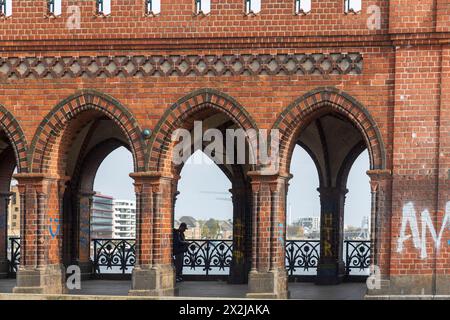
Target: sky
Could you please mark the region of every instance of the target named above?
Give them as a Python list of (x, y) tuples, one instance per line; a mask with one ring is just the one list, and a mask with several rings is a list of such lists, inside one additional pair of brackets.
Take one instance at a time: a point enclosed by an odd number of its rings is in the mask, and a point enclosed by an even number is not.
[[(226, 220), (232, 218), (232, 205), (230, 191), (231, 183), (219, 168), (207, 157), (202, 152), (198, 151), (189, 160), (182, 170), (178, 188), (180, 193), (177, 198), (175, 209), (176, 218), (186, 215), (192, 216), (198, 219), (207, 219), (211, 217), (217, 219)], [(292, 158), (291, 171), (294, 177), (290, 182), (287, 201), (288, 211), (288, 221), (295, 222), (299, 217), (314, 216), (320, 216), (320, 207), (317, 171), (313, 162), (307, 153), (300, 147), (296, 147)], [(133, 171), (132, 156), (126, 148), (119, 148), (112, 152), (103, 162), (98, 170), (94, 185), (95, 190), (118, 199), (135, 199), (133, 181), (128, 174)], [(344, 223), (348, 225), (360, 226), (363, 216), (370, 216), (370, 191), (369, 178), (366, 173), (369, 168), (369, 160), (367, 151), (364, 151), (355, 162), (350, 172), (347, 188), (349, 189), (346, 199)]]

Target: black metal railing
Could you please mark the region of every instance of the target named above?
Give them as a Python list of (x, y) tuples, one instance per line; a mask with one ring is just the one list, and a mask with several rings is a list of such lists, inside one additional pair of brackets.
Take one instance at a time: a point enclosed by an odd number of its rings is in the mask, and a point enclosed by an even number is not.
[(368, 273), (371, 260), (370, 259), (371, 254), (370, 245), (371, 245), (369, 240), (364, 241), (364, 240), (359, 241), (349, 240), (344, 241), (345, 247), (344, 245), (345, 251), (344, 251), (346, 270), (346, 275), (350, 275), (351, 271), (357, 271), (360, 273)]
[(94, 271), (94, 276), (105, 272), (114, 273), (125, 274), (132, 269), (135, 263), (135, 239), (92, 239), (93, 247), (93, 258), (92, 256)]
[(318, 264), (320, 256), (320, 240), (288, 240), (286, 243), (286, 268), (289, 276), (293, 276), (302, 273), (311, 273), (311, 269), (316, 271)]
[[(196, 240), (191, 240), (183, 259), (184, 274), (197, 276), (228, 275), (232, 261), (233, 245), (232, 240)], [(107, 274), (114, 275), (123, 275), (130, 274), (135, 264), (135, 239), (96, 239), (91, 242), (92, 253), (91, 257), (94, 269), (94, 275), (98, 276)], [(286, 269), (290, 277), (303, 276), (315, 276), (320, 257), (320, 240), (287, 240), (286, 245), (285, 257), (286, 263)], [(367, 276), (370, 264), (370, 240), (344, 240), (344, 260), (347, 276)], [(10, 250), (9, 257), (11, 273), (15, 273), (20, 262), (20, 238), (10, 238)]]
[[(286, 243), (286, 268), (289, 276), (300, 276), (315, 275), (320, 257), (320, 240), (288, 240)], [(370, 263), (370, 240), (344, 240), (344, 261), (346, 268), (346, 276), (364, 276), (368, 275)]]
[(20, 261), (20, 250), (21, 246), (20, 241), (20, 237), (10, 237), (9, 240), (9, 255), (8, 259), (9, 263), (9, 273), (12, 274), (18, 273), (17, 272)]
[(229, 270), (232, 260), (233, 244), (233, 240), (199, 240), (189, 240), (190, 243), (188, 249), (185, 253), (183, 262), (184, 274), (202, 275), (207, 276), (214, 274), (229, 274)]

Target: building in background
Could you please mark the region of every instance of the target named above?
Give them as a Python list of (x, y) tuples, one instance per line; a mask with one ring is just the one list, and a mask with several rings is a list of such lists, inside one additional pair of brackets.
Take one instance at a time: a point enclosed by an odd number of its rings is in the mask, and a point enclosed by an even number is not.
[(185, 235), (186, 239), (201, 239), (201, 226), (199, 222), (194, 218), (190, 216), (182, 216), (182, 217), (174, 221), (174, 228), (178, 228), (181, 223), (185, 222), (189, 230), (186, 230)]
[(8, 207), (8, 237), (20, 237), (20, 203), (19, 199), (20, 199), (17, 185), (13, 185), (11, 188), (11, 195)]
[(136, 236), (136, 202), (129, 200), (114, 200), (113, 203), (114, 212), (113, 219), (114, 234), (114, 238), (123, 239), (134, 239)]
[(91, 217), (91, 239), (108, 238), (114, 238), (114, 228), (113, 222), (114, 218), (113, 201), (113, 197), (100, 194), (96, 193), (93, 197), (93, 203)]
[(362, 218), (361, 225), (360, 227), (350, 226), (352, 225), (345, 225), (344, 228), (344, 239), (347, 240), (370, 240), (370, 225), (369, 218), (370, 217), (366, 216)]
[(219, 223), (219, 233), (218, 238), (225, 240), (231, 240), (233, 236), (233, 225), (231, 220), (220, 220)]
[(294, 223), (306, 229), (313, 231), (319, 230), (320, 226), (320, 217), (314, 216), (310, 217), (302, 217), (300, 218)]
[(302, 217), (298, 219), (293, 223), (287, 226), (287, 238), (292, 240), (311, 239), (320, 239), (320, 217), (316, 216), (310, 216), (308, 217)]

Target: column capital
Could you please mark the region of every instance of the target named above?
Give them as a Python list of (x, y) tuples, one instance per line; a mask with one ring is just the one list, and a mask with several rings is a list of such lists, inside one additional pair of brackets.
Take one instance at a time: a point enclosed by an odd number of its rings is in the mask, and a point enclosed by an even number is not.
[(276, 173), (266, 173), (263, 171), (248, 171), (247, 174), (252, 180), (259, 178), (262, 179), (280, 179), (278, 178), (290, 180), (293, 176), (292, 174), (285, 174), (280, 172)]
[(24, 193), (26, 189), (25, 185), (30, 185), (34, 187), (37, 193), (44, 193), (44, 187), (49, 183), (58, 183), (59, 191), (64, 191), (67, 182), (71, 178), (67, 176), (62, 176), (45, 173), (18, 173), (13, 175), (13, 178), (18, 181), (18, 187), (19, 193)]
[(380, 183), (390, 181), (392, 180), (392, 171), (390, 170), (369, 170), (365, 173), (370, 177), (370, 182), (371, 192), (374, 193), (378, 191)]
[(151, 171), (143, 171), (141, 172), (134, 172), (129, 174), (130, 177), (136, 181), (134, 182), (141, 181), (146, 181), (150, 182), (154, 181), (156, 182), (160, 180), (165, 180), (178, 181), (180, 178), (180, 176), (175, 174), (171, 175), (166, 175), (159, 172)]
[(246, 174), (250, 177), (251, 184), (254, 191), (258, 190), (260, 184), (264, 184), (269, 185), (272, 191), (276, 191), (281, 183), (288, 184), (289, 180), (294, 176), (290, 174), (284, 175), (279, 173), (275, 174), (266, 174), (260, 171), (250, 171)]
[(323, 196), (330, 196), (328, 197), (345, 195), (347, 194), (349, 190), (347, 188), (335, 187), (321, 187), (317, 188), (317, 190), (320, 194), (321, 198)]
[(144, 185), (151, 186), (153, 192), (158, 193), (161, 189), (161, 183), (164, 182), (174, 184), (179, 180), (180, 176), (176, 175), (164, 175), (159, 172), (149, 171), (144, 172), (138, 172), (130, 173), (130, 178), (134, 179), (135, 193), (139, 193), (143, 192)]
[(365, 173), (370, 177), (371, 180), (387, 180), (392, 179), (392, 170), (388, 169), (377, 169), (375, 170), (369, 170)]
[(78, 198), (89, 197), (93, 197), (96, 193), (95, 191), (89, 190), (79, 190), (77, 194), (78, 196)]

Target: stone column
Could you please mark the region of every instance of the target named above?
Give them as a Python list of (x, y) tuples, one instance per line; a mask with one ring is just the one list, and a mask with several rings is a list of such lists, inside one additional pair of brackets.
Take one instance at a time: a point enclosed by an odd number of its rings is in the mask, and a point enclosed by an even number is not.
[(249, 218), (251, 215), (247, 201), (247, 190), (244, 186), (238, 185), (229, 190), (232, 194), (233, 208), (233, 255), (230, 273), (229, 283), (234, 284), (240, 284), (248, 282), (248, 277), (250, 257), (247, 250), (248, 246), (247, 227), (251, 222)]
[(77, 236), (74, 242), (76, 246), (77, 259), (77, 263), (80, 268), (81, 272), (82, 280), (91, 278), (93, 271), (93, 262), (91, 259), (91, 245), (90, 228), (90, 224), (93, 202), (93, 197), (95, 194), (95, 192), (89, 191), (85, 191), (81, 190), (78, 194), (78, 229)]
[(316, 284), (330, 285), (331, 284), (338, 284), (342, 282), (345, 274), (345, 265), (343, 260), (344, 220), (344, 212), (345, 196), (348, 191), (346, 188), (331, 187), (318, 188), (320, 195), (321, 208), (320, 249), (320, 256), (317, 274)]
[(252, 239), (253, 249), (251, 270), (249, 276), (249, 291), (246, 297), (254, 298), (285, 299), (289, 297), (288, 286), (287, 282), (288, 280), (285, 264), (286, 216), (286, 184), (290, 177), (281, 175), (265, 175), (259, 172), (248, 172), (251, 179), (253, 203), (253, 232)]
[(173, 296), (175, 293), (175, 271), (173, 266), (172, 243), (174, 187), (176, 178), (170, 177), (163, 177), (159, 173), (149, 172), (141, 172), (129, 175), (135, 180), (136, 199), (137, 203), (136, 240), (136, 262), (132, 276), (132, 287), (128, 295), (151, 296)]
[(11, 193), (0, 193), (0, 278), (7, 278), (8, 274), (9, 265), (7, 257), (8, 237), (8, 209)]
[(12, 292), (17, 293), (61, 294), (66, 292), (65, 281), (65, 270), (62, 260), (62, 237), (61, 228), (63, 223), (60, 205), (62, 199), (61, 186), (65, 184), (58, 178), (36, 173), (21, 173), (16, 175), (20, 195), (21, 233), (21, 260), (17, 275), (17, 283)]

